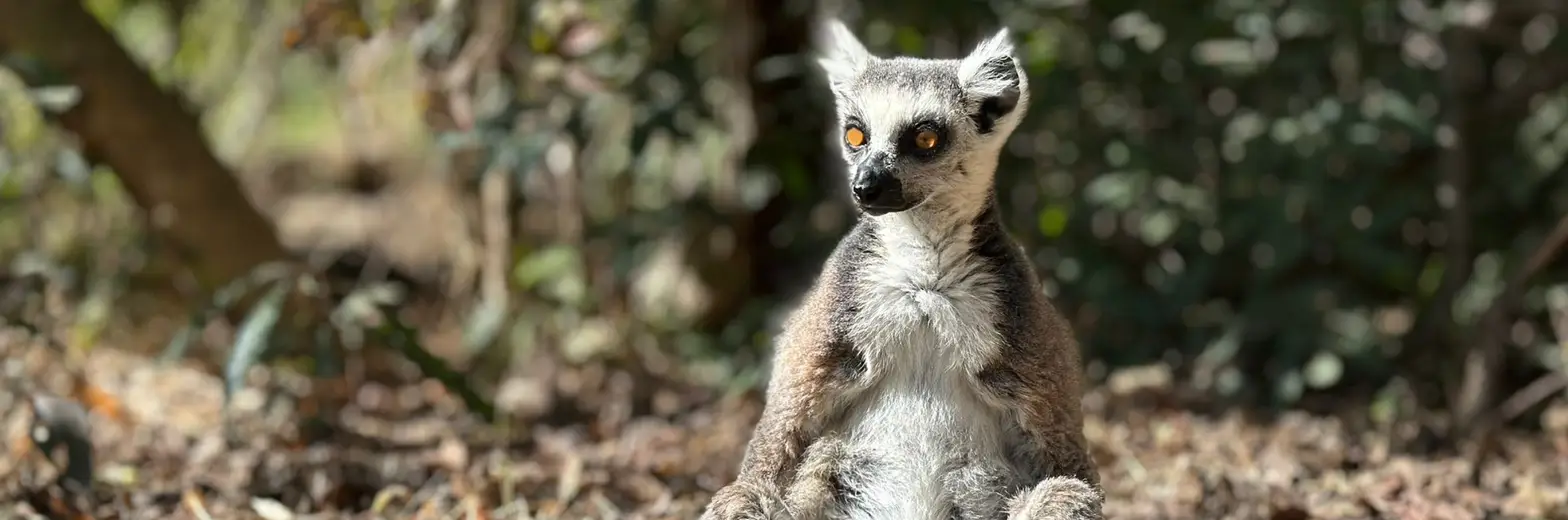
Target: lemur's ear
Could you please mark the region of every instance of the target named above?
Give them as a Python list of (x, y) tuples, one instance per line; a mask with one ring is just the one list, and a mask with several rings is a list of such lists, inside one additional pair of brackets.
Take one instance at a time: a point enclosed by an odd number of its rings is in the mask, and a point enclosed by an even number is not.
[(866, 48), (843, 22), (835, 17), (824, 21), (817, 35), (817, 46), (819, 50), (818, 62), (824, 71), (830, 84), (835, 91), (861, 73), (873, 57)]
[(1015, 112), (1024, 96), (1027, 80), (1015, 56), (1015, 48), (1008, 29), (1003, 28), (991, 37), (983, 41), (967, 56), (960, 62), (958, 73), (963, 89), (970, 98), (978, 101), (980, 105), (973, 117), (982, 133), (990, 133), (999, 119)]

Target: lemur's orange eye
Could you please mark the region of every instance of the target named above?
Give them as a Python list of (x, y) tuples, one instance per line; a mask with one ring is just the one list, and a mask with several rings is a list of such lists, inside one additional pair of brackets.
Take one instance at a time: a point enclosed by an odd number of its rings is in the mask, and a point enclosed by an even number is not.
[(917, 147), (923, 150), (929, 150), (937, 146), (939, 142), (939, 136), (934, 132), (930, 130), (921, 130), (915, 137), (914, 142)]
[(853, 148), (857, 148), (865, 144), (866, 137), (863, 131), (856, 127), (851, 127), (845, 130), (844, 138), (846, 143)]

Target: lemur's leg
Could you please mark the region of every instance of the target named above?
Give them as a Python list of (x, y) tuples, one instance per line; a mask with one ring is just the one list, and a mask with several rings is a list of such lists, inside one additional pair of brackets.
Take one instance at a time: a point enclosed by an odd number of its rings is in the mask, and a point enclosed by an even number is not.
[(704, 520), (794, 520), (776, 486), (763, 483), (738, 480), (722, 488), (714, 495), (700, 518)]
[(1061, 476), (1048, 478), (1015, 497), (1008, 506), (1008, 520), (1101, 520), (1102, 516), (1103, 497), (1096, 488), (1078, 478)]

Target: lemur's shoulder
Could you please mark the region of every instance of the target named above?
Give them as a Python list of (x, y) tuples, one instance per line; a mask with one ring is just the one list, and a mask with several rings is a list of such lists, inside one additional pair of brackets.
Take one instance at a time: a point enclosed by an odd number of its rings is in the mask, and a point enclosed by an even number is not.
[(1003, 340), (1000, 355), (977, 374), (979, 379), (1005, 398), (1039, 403), (1037, 413), (1078, 415), (1081, 382), (1080, 351), (1075, 335), (1068, 321), (1044, 293), (1044, 288), (1025, 249), (1010, 233), (994, 206), (976, 222), (973, 246), (973, 254), (988, 264), (988, 270), (996, 279), (997, 310), (993, 318), (996, 329)]
[(842, 340), (847, 333), (850, 318), (860, 307), (856, 290), (856, 277), (873, 257), (876, 237), (873, 227), (864, 222), (859, 222), (841, 239), (823, 263), (815, 279), (801, 301), (784, 322), (782, 333), (785, 339), (795, 339), (780, 343), (814, 345)]
[(862, 222), (845, 236), (825, 261), (811, 287), (785, 320), (775, 341), (763, 418), (759, 420), (742, 461), (742, 472), (778, 485), (790, 479), (794, 470), (793, 462), (811, 441), (806, 432), (815, 430), (840, 403), (836, 397), (867, 371), (866, 361), (847, 339), (850, 321), (858, 306), (853, 283), (854, 274), (872, 252), (874, 237)]
[(774, 370), (826, 370), (841, 378), (853, 378), (866, 370), (864, 359), (855, 352), (848, 339), (853, 318), (862, 304), (856, 292), (857, 277), (874, 253), (876, 235), (873, 227), (860, 221), (840, 241), (824, 262), (816, 278), (800, 302), (784, 322), (775, 345)]

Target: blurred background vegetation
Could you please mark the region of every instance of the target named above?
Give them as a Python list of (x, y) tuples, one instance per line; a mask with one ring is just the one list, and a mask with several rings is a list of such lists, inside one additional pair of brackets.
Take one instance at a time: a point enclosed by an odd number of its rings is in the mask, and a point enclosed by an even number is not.
[(1012, 28), (1038, 100), (1008, 148), (999, 180), (1003, 210), (1084, 342), (1088, 375), (1098, 384), (1119, 368), (1154, 365), (1213, 404), (1271, 408), (1369, 402), (1375, 414), (1429, 414), (1435, 431), (1462, 433), (1499, 420), (1523, 420), (1563, 387), (1568, 310), (1568, 263), (1555, 254), (1568, 235), (1568, 92), (1568, 39), (1560, 35), (1568, 3), (1556, 0), (1227, 0), (1193, 3), (1145, 0), (993, 0), (988, 2), (541, 0), (0, 0), (0, 253), (12, 291), (6, 319), (52, 330), (74, 348), (99, 345), (200, 359), (239, 375), (256, 359), (326, 372), (354, 366), (398, 337), (365, 332), (419, 331), (397, 352), (450, 384), (475, 388), (470, 405), (488, 407), (502, 370), (546, 357), (570, 363), (602, 362), (739, 391), (762, 384), (771, 334), (851, 220), (839, 157), (831, 146), (831, 106), (808, 53), (818, 12), (841, 13), (876, 52), (955, 57), (1001, 25)]

